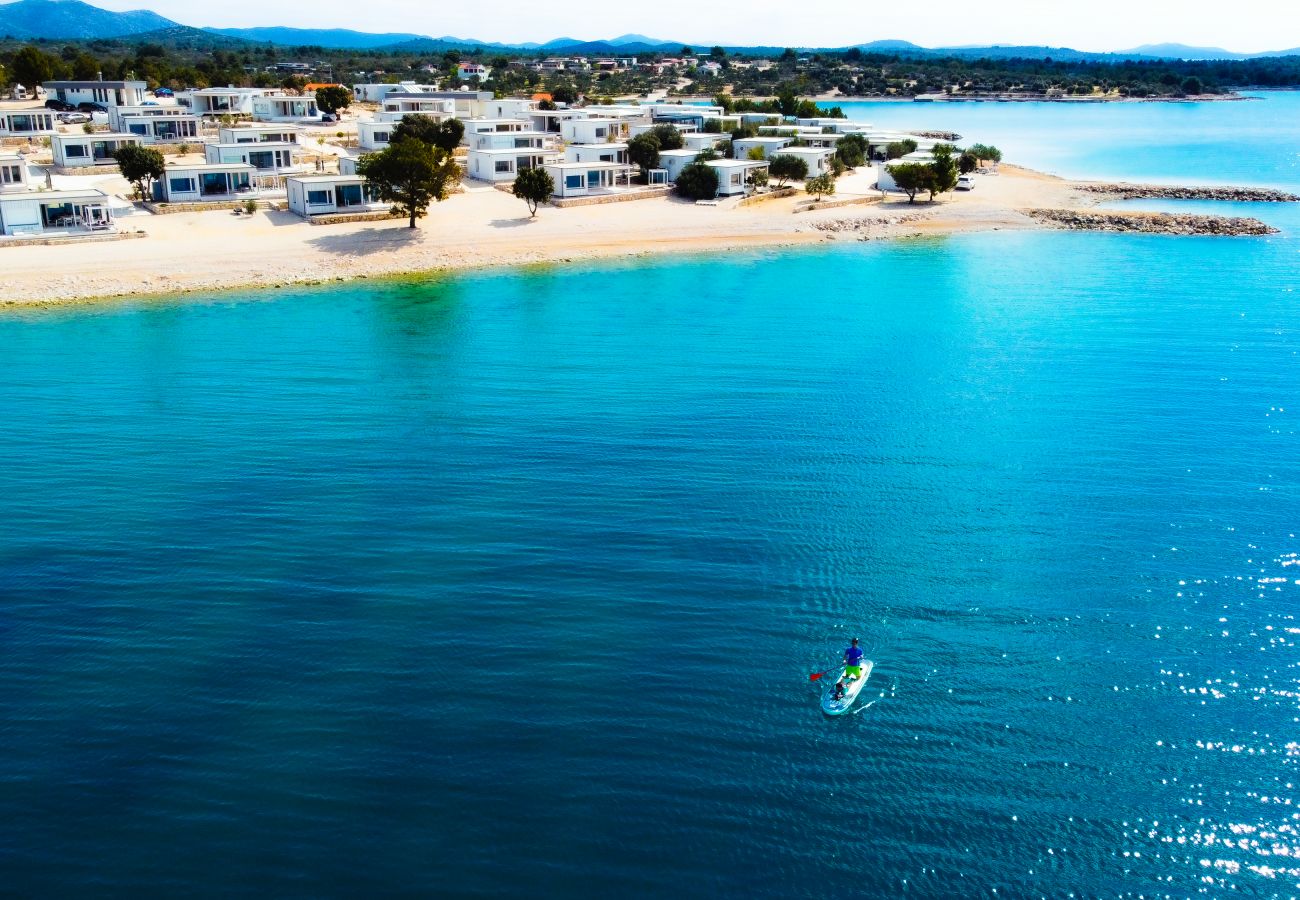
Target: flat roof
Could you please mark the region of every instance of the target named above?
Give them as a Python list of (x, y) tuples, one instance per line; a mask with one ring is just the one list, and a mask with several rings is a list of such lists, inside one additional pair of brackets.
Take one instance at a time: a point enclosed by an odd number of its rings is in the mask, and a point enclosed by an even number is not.
[(766, 136), (755, 136), (736, 139), (736, 143), (745, 142), (758, 142), (762, 143), (781, 142), (788, 142), (794, 139), (791, 137)]
[[(660, 157), (669, 156), (677, 157), (680, 156), (687, 156), (694, 157), (699, 155), (700, 151), (686, 148), (680, 148), (682, 149), (662, 150), (659, 152)], [(585, 145), (588, 146), (601, 146), (599, 145)]]
[(188, 164), (179, 164), (173, 163), (166, 166), (167, 172), (196, 171), (257, 171), (253, 166), (243, 163)]
[[(612, 149), (616, 150), (628, 148), (628, 143), (620, 141), (618, 142), (610, 142), (598, 144), (572, 144), (571, 147), (579, 149)], [(661, 154), (667, 152), (677, 152), (675, 151), (661, 151)], [(539, 134), (547, 134), (544, 132), (536, 132)]]
[(130, 139), (139, 140), (141, 136), (129, 133), (107, 132), (93, 132), (89, 133), (56, 133), (51, 138), (63, 141), (115, 139)]
[(187, 93), (194, 95), (227, 94), (266, 94), (269, 89), (259, 88), (229, 87), (207, 87), (209, 88), (193, 89)]
[(612, 162), (579, 162), (566, 161), (560, 162), (548, 163), (544, 166), (548, 168), (567, 169), (630, 169), (635, 167), (630, 165)]
[(559, 155), (561, 151), (543, 147), (521, 147), (517, 148), (486, 148), (480, 149), (474, 148), (470, 148), (468, 152), (492, 155), (497, 154), (552, 155)]
[(286, 176), (286, 181), (294, 181), (306, 184), (324, 183), (329, 182), (335, 183), (340, 182), (362, 182), (365, 180), (362, 176), (354, 174), (343, 174), (339, 174)]
[(271, 147), (291, 147), (298, 148), (303, 146), (295, 142), (279, 141), (265, 141), (263, 142), (213, 142), (204, 144), (203, 147), (234, 148), (248, 148), (253, 149)]
[(72, 81), (47, 81), (42, 83), (43, 88), (66, 89), (110, 88), (125, 88), (129, 86), (143, 88), (147, 87), (147, 83), (143, 81), (104, 81), (100, 80), (84, 81), (70, 80)]
[(768, 161), (760, 160), (719, 159), (705, 161), (705, 165), (721, 168), (738, 168), (763, 167), (768, 165)]
[(108, 198), (108, 194), (101, 190), (86, 188), (88, 189), (74, 190), (35, 191), (0, 194), (0, 203), (21, 200), (37, 200), (41, 202), (85, 199)]

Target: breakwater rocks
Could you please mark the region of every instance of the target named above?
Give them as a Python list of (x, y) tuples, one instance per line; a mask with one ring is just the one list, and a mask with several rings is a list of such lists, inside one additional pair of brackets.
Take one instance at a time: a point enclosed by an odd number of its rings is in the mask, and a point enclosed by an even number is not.
[(914, 131), (909, 133), (919, 137), (936, 140), (951, 142), (956, 142), (962, 140), (962, 135), (951, 131)]
[(1141, 199), (1217, 200), (1239, 202), (1300, 202), (1300, 196), (1278, 190), (1254, 188), (1202, 186), (1178, 186), (1087, 182), (1075, 185), (1077, 189), (1086, 192), (1100, 194), (1125, 200)]
[(1133, 213), (1110, 211), (1085, 211), (1066, 209), (1028, 209), (1024, 213), (1036, 221), (1063, 229), (1092, 231), (1141, 233), (1175, 235), (1254, 236), (1277, 234), (1278, 230), (1255, 218), (1161, 213)]

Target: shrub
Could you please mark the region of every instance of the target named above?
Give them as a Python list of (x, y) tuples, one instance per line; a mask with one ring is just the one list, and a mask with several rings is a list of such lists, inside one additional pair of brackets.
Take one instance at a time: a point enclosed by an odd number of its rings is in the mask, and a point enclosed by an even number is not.
[(711, 167), (701, 162), (695, 162), (684, 167), (678, 176), (675, 188), (678, 194), (692, 200), (710, 199), (716, 196), (718, 181), (717, 172)]

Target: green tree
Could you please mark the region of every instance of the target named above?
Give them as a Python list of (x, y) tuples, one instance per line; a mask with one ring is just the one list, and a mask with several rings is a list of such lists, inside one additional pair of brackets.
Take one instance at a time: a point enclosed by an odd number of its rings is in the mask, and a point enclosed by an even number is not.
[(657, 138), (660, 150), (670, 150), (681, 149), (685, 143), (682, 133), (672, 125), (665, 123), (653, 126), (649, 133)]
[(358, 174), (365, 178), (379, 198), (394, 205), (394, 212), (409, 216), (409, 228), (415, 228), (417, 218), (425, 216), (430, 202), (445, 199), (453, 182), (459, 177), (459, 169), (450, 154), (440, 148), (411, 137), (403, 137), (381, 152), (362, 156), (357, 167)]
[(915, 140), (909, 138), (896, 142), (891, 142), (886, 145), (886, 159), (897, 159), (907, 155), (916, 151), (918, 146)]
[(730, 93), (719, 93), (713, 99), (713, 105), (721, 108), (724, 114), (730, 114), (734, 108), (734, 102)]
[(57, 60), (33, 46), (29, 45), (22, 48), (14, 55), (10, 68), (10, 76), (14, 83), (21, 84), (28, 88), (32, 89), (53, 78)]
[(103, 69), (98, 59), (83, 51), (77, 53), (71, 61), (72, 77), (78, 80), (94, 80)]
[(555, 190), (553, 178), (541, 167), (532, 167), (519, 172), (512, 186), (512, 192), (514, 196), (525, 201), (530, 212), (530, 217), (535, 217), (539, 204), (548, 203)]
[(979, 167), (979, 161), (977, 157), (969, 151), (963, 151), (958, 159), (959, 169), (961, 174), (967, 174), (973, 171)]
[(833, 176), (828, 173), (807, 179), (805, 183), (805, 189), (807, 193), (812, 194), (816, 196), (817, 201), (821, 200), (823, 195), (830, 195), (835, 193), (835, 180)]
[(153, 181), (165, 176), (165, 162), (162, 153), (154, 148), (132, 144), (119, 147), (113, 154), (123, 177), (134, 186), (137, 195), (140, 200), (148, 199)]
[(551, 88), (550, 92), (555, 103), (570, 105), (577, 102), (578, 98), (578, 94), (575, 88), (570, 84), (559, 84)]
[(976, 159), (982, 162), (991, 162), (996, 163), (1002, 161), (1002, 154), (1000, 150), (994, 146), (979, 144), (974, 144), (968, 150)]
[(717, 195), (718, 177), (715, 169), (702, 162), (693, 162), (682, 169), (677, 178), (675, 185), (676, 192), (680, 195), (693, 200), (710, 199)]
[(398, 123), (391, 133), (391, 141), (395, 143), (403, 138), (410, 137), (449, 153), (453, 153), (463, 137), (465, 128), (464, 123), (455, 118), (439, 121), (429, 116), (418, 114), (406, 114)]
[(787, 82), (779, 86), (776, 98), (780, 113), (787, 116), (791, 116), (795, 115), (798, 107), (798, 99), (794, 87), (791, 83)]
[(836, 155), (847, 168), (855, 168), (864, 164), (867, 151), (867, 141), (861, 134), (847, 134), (836, 141)]
[(907, 194), (910, 203), (914, 203), (917, 193), (923, 190), (928, 190), (933, 176), (933, 172), (930, 166), (924, 163), (901, 163), (889, 166), (889, 172), (899, 190)]
[(930, 192), (930, 199), (933, 200), (937, 193), (949, 192), (955, 188), (958, 177), (958, 163), (952, 156), (951, 152), (943, 145), (938, 145), (934, 150), (934, 160), (930, 165), (932, 172), (932, 178), (928, 188)]
[(1193, 95), (1198, 95), (1204, 93), (1204, 87), (1203, 83), (1199, 77), (1193, 75), (1188, 77), (1182, 82), (1181, 89), (1184, 94)]
[(772, 158), (769, 164), (770, 175), (778, 180), (777, 187), (784, 187), (786, 181), (792, 179), (802, 180), (808, 176), (808, 165), (804, 159), (789, 154), (778, 154)]
[(329, 85), (317, 89), (315, 95), (318, 108), (325, 113), (332, 114), (350, 106), (353, 98), (351, 91), (344, 87), (337, 85)]
[(628, 142), (628, 158), (630, 162), (640, 167), (643, 175), (647, 174), (649, 170), (658, 167), (661, 147), (657, 136), (651, 131), (634, 136)]
[(767, 158), (763, 146), (756, 146), (750, 148), (746, 153), (746, 158), (753, 161), (761, 161)]
[(721, 61), (727, 57), (727, 52), (722, 46), (713, 46), (710, 51), (710, 57), (714, 60)]

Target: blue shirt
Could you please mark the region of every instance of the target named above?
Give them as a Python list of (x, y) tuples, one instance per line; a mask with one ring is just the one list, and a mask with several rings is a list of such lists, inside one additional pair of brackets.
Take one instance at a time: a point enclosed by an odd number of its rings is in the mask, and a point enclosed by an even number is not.
[(850, 647), (845, 652), (845, 660), (847, 665), (852, 666), (856, 666), (860, 665), (864, 654), (860, 648), (856, 647)]

